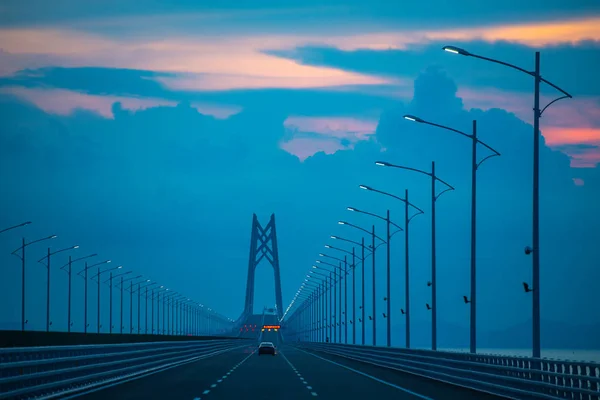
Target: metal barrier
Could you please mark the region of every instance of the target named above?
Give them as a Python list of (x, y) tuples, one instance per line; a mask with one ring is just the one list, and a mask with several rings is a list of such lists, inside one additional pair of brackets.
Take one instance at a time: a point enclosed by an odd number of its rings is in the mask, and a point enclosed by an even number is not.
[(600, 400), (600, 364), (588, 362), (578, 362), (531, 358), (458, 353), (426, 350), (417, 350), (369, 346), (306, 342), (293, 344), (297, 347), (338, 356), (386, 368), (413, 373), (451, 383), (518, 399), (563, 398), (584, 400)]
[(124, 379), (224, 353), (231, 350), (248, 346), (249, 342), (237, 340), (212, 340), (204, 341), (153, 342), (147, 343), (98, 345), (33, 347), (0, 349), (0, 399), (15, 399), (39, 397), (48, 398), (64, 395), (118, 380)]

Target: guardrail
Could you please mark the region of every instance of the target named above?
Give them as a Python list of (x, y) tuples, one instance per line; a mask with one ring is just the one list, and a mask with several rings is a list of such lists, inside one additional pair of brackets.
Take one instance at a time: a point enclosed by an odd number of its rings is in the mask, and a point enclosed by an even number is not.
[(292, 345), (309, 350), (321, 352), (377, 366), (416, 374), (458, 385), (465, 386), (517, 399), (550, 399), (563, 398), (584, 400), (600, 400), (600, 364), (592, 363), (518, 357), (483, 355), (424, 350), (418, 350), (369, 346), (306, 342), (299, 342)]
[(97, 345), (63, 346), (7, 348), (0, 349), (0, 399), (51, 398), (77, 392), (97, 386), (122, 380), (224, 353), (231, 350), (248, 346), (249, 342), (237, 340), (210, 340), (205, 341), (152, 342), (148, 343)]

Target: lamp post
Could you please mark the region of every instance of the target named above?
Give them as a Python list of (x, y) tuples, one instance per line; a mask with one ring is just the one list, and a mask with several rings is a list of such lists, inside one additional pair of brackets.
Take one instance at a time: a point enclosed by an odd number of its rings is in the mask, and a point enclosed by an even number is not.
[[(352, 248), (352, 253), (348, 252), (352, 255), (352, 261), (351, 270), (353, 271), (352, 288), (352, 305), (353, 313), (352, 311), (353, 337), (353, 344), (356, 344), (356, 312), (355, 290), (356, 284), (355, 280), (356, 274), (355, 267), (356, 269), (356, 257), (363, 263), (362, 274), (362, 287), (363, 291), (362, 296), (362, 308), (364, 314), (364, 239), (363, 237), (362, 242), (358, 242), (348, 239), (343, 238), (339, 236), (332, 235), (330, 238), (335, 240), (339, 240), (361, 246), (362, 250), (362, 257), (358, 257), (355, 251), (355, 247)], [(337, 222), (342, 225), (354, 226), (343, 221)], [(363, 332), (364, 330), (364, 322), (363, 324)], [(357, 227), (359, 229), (363, 228)]]
[(94, 253), (87, 256), (81, 257), (74, 260), (69, 255), (69, 261), (59, 269), (64, 270), (66, 266), (69, 269), (65, 271), (68, 275), (68, 313), (67, 311), (68, 319), (68, 332), (71, 332), (71, 327), (73, 323), (71, 318), (72, 302), (72, 264), (78, 261), (94, 257), (98, 255)]
[[(318, 253), (320, 257), (324, 257), (332, 259), (339, 261), (339, 264), (337, 266), (330, 264), (339, 270), (338, 277), (339, 275), (339, 299), (334, 299), (334, 306), (335, 310), (334, 319), (335, 324), (338, 326), (339, 338), (341, 344), (342, 337), (342, 323), (341, 319), (342, 307), (342, 279), (344, 278), (342, 274), (342, 269), (341, 264), (345, 261), (339, 258), (322, 253)], [(327, 248), (340, 251), (345, 252), (345, 250), (328, 245), (323, 246)], [(334, 341), (338, 340), (334, 329)], [(339, 307), (336, 307), (335, 302), (338, 302)]]
[[(386, 240), (381, 239), (383, 244), (386, 244), (386, 261), (387, 283), (386, 287), (387, 325), (387, 329), (386, 334), (387, 338), (386, 342), (388, 347), (391, 347), (391, 306), (391, 259), (390, 255), (391, 247), (391, 237), (397, 233), (403, 230), (400, 226), (391, 221), (390, 216), (390, 210), (387, 210), (386, 217), (381, 216), (373, 213), (360, 210), (349, 206), (347, 209), (354, 212), (360, 213), (378, 218), (386, 223)], [(395, 232), (391, 233), (390, 229), (391, 225), (399, 229)], [(375, 318), (374, 314), (373, 318)]]
[[(105, 264), (111, 263), (111, 260), (106, 260), (101, 262), (93, 264), (88, 266), (86, 261), (84, 269), (77, 274), (84, 279), (84, 333), (87, 333), (87, 329), (88, 325), (87, 320), (87, 312), (88, 306), (87, 308), (88, 297), (87, 292), (88, 294), (88, 270), (93, 267)], [(82, 277), (81, 273), (85, 273)]]
[(31, 221), (28, 221), (17, 225), (11, 226), (7, 228), (0, 230), (0, 233), (3, 233), (7, 231), (11, 230), (28, 225), (32, 223)]
[[(14, 250), (11, 254), (16, 256), (21, 259), (22, 267), (22, 282), (21, 315), (21, 330), (24, 332), (27, 321), (25, 318), (25, 301), (26, 273), (25, 275), (26, 267), (26, 253), (25, 251), (27, 246), (43, 241), (53, 239), (57, 237), (57, 235), (53, 235), (46, 237), (29, 242), (26, 242), (26, 238), (22, 238), (22, 245), (18, 248)], [(29, 224), (28, 222), (15, 226), (3, 230), (3, 232), (12, 229)], [(16, 254), (21, 249), (21, 255)]]
[[(572, 98), (570, 94), (565, 91), (554, 84), (541, 77), (540, 64), (540, 52), (535, 52), (535, 70), (532, 72), (511, 64), (498, 60), (477, 55), (460, 48), (453, 46), (444, 46), (443, 50), (452, 53), (475, 58), (509, 67), (534, 77), (534, 106), (533, 143), (533, 211), (532, 222), (533, 258), (532, 262), (533, 282), (533, 296), (532, 313), (533, 357), (537, 358), (541, 358), (540, 323), (540, 296), (539, 265), (540, 256), (539, 249), (539, 139), (539, 124), (541, 116), (548, 107), (561, 99)], [(562, 93), (562, 95), (552, 101), (540, 110), (540, 84), (542, 81)]]
[[(359, 185), (360, 188), (364, 190), (371, 191), (391, 197), (403, 202), (405, 206), (405, 228), (404, 226), (405, 233), (405, 295), (406, 317), (406, 348), (410, 348), (410, 296), (409, 292), (410, 288), (409, 281), (409, 222), (417, 215), (424, 214), (424, 211), (413, 204), (409, 200), (408, 190), (405, 190), (405, 198), (404, 198), (363, 185)], [(409, 205), (417, 210), (416, 214), (409, 216)]]
[[(323, 300), (321, 302), (321, 308), (320, 312), (321, 314), (318, 319), (321, 324), (322, 329), (321, 330), (321, 340), (324, 341), (324, 336), (326, 336), (326, 330), (324, 325), (323, 327), (323, 321), (326, 321), (327, 319), (326, 313), (327, 307), (326, 287), (328, 283), (328, 279), (331, 279), (331, 271), (328, 275), (317, 271), (310, 271), (311, 275), (316, 275), (321, 277), (317, 279), (321, 281), (320, 290), (320, 296)], [(315, 269), (319, 268), (313, 264), (312, 268)]]
[[(127, 271), (116, 275), (114, 275), (111, 271), (108, 280), (104, 281), (105, 285), (108, 281), (110, 290), (109, 299), (109, 321), (110, 319), (109, 328), (109, 333), (112, 334), (113, 332), (113, 279), (120, 277), (121, 289), (121, 308), (120, 306), (121, 314), (121, 327), (122, 325), (122, 290), (123, 276), (131, 273), (133, 271)], [(121, 332), (122, 334), (122, 328), (120, 328)]]
[(123, 334), (124, 325), (123, 322), (123, 312), (124, 290), (124, 283), (130, 281), (142, 278), (142, 275), (138, 275), (138, 276), (125, 279), (121, 276), (120, 282), (118, 286), (120, 290), (120, 326), (119, 331), (120, 329), (120, 334)]
[[(373, 307), (373, 345), (376, 345), (376, 280), (375, 255), (376, 249), (379, 245), (375, 246), (375, 239), (379, 239), (382, 244), (387, 242), (375, 234), (375, 225), (372, 226), (372, 231), (369, 231), (361, 227), (345, 221), (338, 221), (338, 224), (354, 228), (364, 232), (371, 236), (372, 244), (369, 248), (371, 252), (372, 257)], [(365, 345), (365, 329), (366, 325), (365, 316), (366, 309), (365, 302), (365, 263), (366, 257), (364, 253), (365, 250), (364, 237), (361, 242), (362, 254), (361, 260), (362, 264), (361, 291), (362, 303), (361, 307), (362, 311), (362, 316), (361, 320), (362, 324), (362, 344)], [(357, 212), (376, 216), (377, 215), (361, 211), (353, 207), (347, 207), (347, 211)]]
[[(477, 207), (476, 203), (477, 183), (476, 174), (479, 167), (483, 162), (492, 157), (501, 155), (497, 151), (477, 138), (477, 125), (474, 119), (472, 123), (472, 133), (468, 134), (459, 130), (427, 121), (415, 116), (405, 114), (404, 119), (414, 122), (421, 123), (451, 131), (471, 139), (472, 146), (471, 157), (471, 223), (470, 286), (470, 298), (465, 301), (470, 304), (470, 353), (476, 353), (476, 308), (477, 304), (476, 277), (476, 226), (476, 211)], [(477, 159), (477, 145), (478, 143), (489, 149), (492, 153), (478, 162)]]
[(46, 332), (49, 332), (51, 323), (50, 318), (50, 292), (51, 284), (50, 286), (51, 272), (51, 263), (50, 265), (51, 256), (61, 252), (79, 248), (80, 246), (76, 245), (70, 247), (59, 250), (52, 252), (50, 248), (47, 249), (47, 255), (39, 260), (37, 261), (41, 263), (44, 259), (46, 260), (47, 276), (47, 288), (46, 311)]
[[(382, 161), (378, 161), (374, 164), (381, 166), (397, 168), (420, 173), (431, 177), (431, 211), (432, 215), (431, 219), (432, 223), (432, 227), (431, 232), (432, 236), (431, 247), (432, 245), (431, 274), (432, 296), (432, 350), (437, 350), (437, 302), (436, 257), (436, 200), (444, 193), (451, 190), (455, 190), (454, 187), (437, 177), (435, 171), (435, 162), (432, 162), (431, 172), (427, 172), (422, 170), (403, 166), (397, 165)], [(436, 181), (438, 181), (446, 186), (447, 188), (438, 194), (436, 194)]]
[(97, 269), (97, 274), (92, 277), (91, 279), (97, 278), (97, 333), (99, 334), (101, 331), (101, 285), (100, 287), (101, 279), (101, 273), (112, 271), (118, 269), (122, 269), (122, 266), (118, 266), (102, 271), (100, 265)]

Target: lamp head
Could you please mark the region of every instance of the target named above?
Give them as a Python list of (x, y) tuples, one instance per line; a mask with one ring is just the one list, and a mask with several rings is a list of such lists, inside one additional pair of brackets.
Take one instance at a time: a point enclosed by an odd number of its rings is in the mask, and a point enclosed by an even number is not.
[(444, 46), (442, 49), (447, 52), (455, 54), (459, 54), (465, 56), (467, 56), (472, 55), (469, 52), (461, 48), (454, 46)]
[(332, 239), (339, 239), (337, 237), (332, 235), (332, 236), (329, 237)]
[(367, 186), (363, 185), (359, 185), (359, 188), (365, 190), (371, 190), (371, 188)]
[(412, 115), (404, 115), (403, 118), (409, 121), (422, 123), (425, 121), (420, 118), (416, 116)]
[(375, 164), (379, 166), (390, 166), (390, 163), (382, 161), (376, 161)]
[(327, 248), (331, 248), (331, 246), (330, 245), (326, 245), (323, 247)]

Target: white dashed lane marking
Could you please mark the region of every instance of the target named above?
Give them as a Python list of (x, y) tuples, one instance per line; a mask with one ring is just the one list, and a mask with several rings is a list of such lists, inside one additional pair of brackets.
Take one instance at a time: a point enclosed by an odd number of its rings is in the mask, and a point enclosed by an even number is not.
[[(253, 350), (249, 355), (240, 362), (230, 369), (226, 374), (222, 376), (222, 378), (217, 380), (217, 383), (213, 384), (209, 386), (212, 389), (216, 388), (218, 383), (220, 383), (230, 375), (233, 371), (240, 366), (255, 353), (254, 352)], [(210, 389), (207, 389), (201, 394), (206, 395), (210, 393)], [(192, 400), (202, 400), (199, 398), (195, 398)]]
[[(313, 388), (311, 387), (297, 370), (293, 364), (287, 359), (283, 353), (280, 353), (281, 355), (288, 364), (300, 379), (307, 389), (307, 390), (313, 390)], [(316, 392), (312, 391), (311, 391), (311, 395), (315, 397), (318, 396)]]

